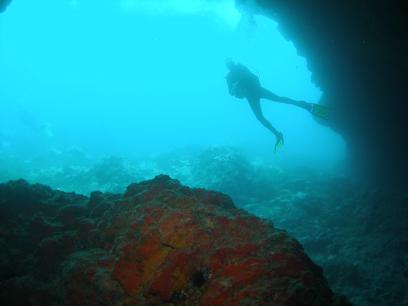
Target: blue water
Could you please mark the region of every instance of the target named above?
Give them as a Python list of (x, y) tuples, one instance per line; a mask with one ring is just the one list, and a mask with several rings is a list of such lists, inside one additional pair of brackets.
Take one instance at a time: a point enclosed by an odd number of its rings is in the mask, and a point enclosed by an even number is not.
[[(285, 143), (280, 152), (274, 153), (275, 137), (257, 121), (247, 102), (230, 96), (227, 89), (225, 59), (230, 58), (247, 66), (260, 78), (262, 85), (280, 96), (317, 103), (324, 93), (313, 81), (313, 73), (292, 42), (285, 39), (279, 31), (279, 25), (270, 18), (263, 17), (255, 10), (243, 11), (230, 0), (14, 0), (4, 13), (0, 14), (0, 183), (20, 178), (49, 185), (53, 188), (87, 194), (95, 190), (122, 193), (128, 184), (165, 173), (192, 187), (198, 186), (227, 193), (238, 207), (272, 221), (298, 239), (315, 262), (322, 266), (332, 288), (347, 295), (357, 305), (404, 305), (407, 270), (400, 262), (408, 244), (402, 232), (406, 232), (406, 205), (406, 195), (381, 194), (374, 190), (369, 191), (342, 178), (348, 148), (342, 137), (326, 126), (321, 125), (305, 110), (268, 101), (261, 102), (265, 116), (284, 135)], [(388, 207), (405, 206), (399, 212)]]
[(267, 101), (263, 102), (264, 114), (285, 137), (285, 147), (277, 154), (273, 153), (275, 137), (257, 121), (245, 101), (229, 96), (224, 78), (227, 72), (224, 62), (226, 58), (231, 58), (246, 65), (259, 76), (263, 85), (278, 95), (317, 103), (323, 92), (312, 81), (306, 60), (297, 54), (296, 48), (279, 33), (278, 25), (270, 19), (240, 11), (231, 0), (208, 2), (197, 0), (138, 1), (134, 0), (111, 1), (49, 0), (37, 1), (22, 0), (14, 2), (0, 18), (0, 101), (1, 105), (0, 120), (1, 150), (22, 157), (45, 154), (50, 151), (64, 152), (73, 146), (92, 156), (145, 156), (182, 148), (228, 145), (242, 149), (253, 157), (259, 156), (282, 166), (298, 164), (330, 169), (342, 162), (345, 156), (345, 145), (341, 137), (329, 129), (320, 125), (304, 110)]

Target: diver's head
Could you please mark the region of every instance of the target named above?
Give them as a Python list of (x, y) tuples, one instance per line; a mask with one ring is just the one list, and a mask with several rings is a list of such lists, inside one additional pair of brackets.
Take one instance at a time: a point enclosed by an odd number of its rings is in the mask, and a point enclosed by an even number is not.
[(231, 58), (227, 58), (225, 61), (225, 63), (228, 69), (231, 70), (236, 64)]

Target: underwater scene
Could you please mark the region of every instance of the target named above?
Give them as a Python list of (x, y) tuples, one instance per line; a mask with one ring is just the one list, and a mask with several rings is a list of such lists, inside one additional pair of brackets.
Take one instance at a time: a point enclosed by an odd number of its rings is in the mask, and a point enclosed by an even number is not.
[[(197, 305), (346, 306), (408, 306), (408, 199), (404, 142), (391, 129), (401, 128), (399, 117), (378, 106), (375, 97), (384, 101), (386, 83), (374, 78), (389, 77), (366, 65), (375, 57), (382, 69), (396, 69), (383, 48), (374, 44), (376, 22), (367, 21), (384, 8), (374, 6), (368, 11), (359, 6), (301, 1), (257, 0), (0, 0), (0, 305), (67, 306)], [(363, 18), (368, 26), (355, 27)], [(377, 121), (380, 110), (385, 119)], [(348, 19), (353, 28), (343, 24)]]

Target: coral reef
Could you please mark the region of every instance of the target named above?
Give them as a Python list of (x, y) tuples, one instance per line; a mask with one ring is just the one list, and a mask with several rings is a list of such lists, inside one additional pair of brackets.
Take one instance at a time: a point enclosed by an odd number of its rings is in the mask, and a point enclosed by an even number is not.
[[(123, 192), (131, 181), (140, 181), (161, 173), (168, 173), (188, 186), (208, 188), (229, 194), (236, 206), (260, 217), (271, 220), (278, 228), (284, 229), (301, 242), (309, 256), (322, 268), (331, 288), (347, 297), (357, 305), (383, 306), (408, 303), (408, 297), (406, 293), (408, 269), (407, 243), (408, 231), (408, 210), (406, 192), (390, 193), (365, 187), (360, 184), (338, 176), (305, 168), (285, 170), (262, 160), (250, 160), (239, 150), (229, 147), (214, 147), (199, 151), (176, 151), (149, 159), (138, 160), (114, 158), (91, 159), (94, 163), (85, 164), (83, 154), (61, 153), (61, 167), (38, 166), (35, 161), (21, 161), (4, 154), (0, 157), (0, 180), (26, 175), (33, 182), (41, 182), (66, 191), (74, 191), (89, 194), (92, 189), (107, 192)], [(87, 218), (97, 218), (113, 204), (109, 201), (103, 201)], [(35, 218), (44, 230), (56, 224), (43, 216)], [(93, 192), (91, 199), (106, 198), (107, 194)], [(16, 215), (17, 211), (10, 213), (4, 211), (2, 220), (7, 220), (7, 216)], [(18, 222), (4, 224), (17, 228), (21, 226)], [(112, 176), (113, 182), (105, 179)], [(3, 266), (6, 272), (11, 269)], [(71, 163), (71, 167), (64, 166)]]
[[(38, 182), (48, 185), (56, 189), (66, 191), (73, 191), (83, 194), (89, 194), (93, 191), (97, 190), (107, 192), (120, 193), (125, 191), (126, 186), (133, 182), (147, 177), (139, 167), (132, 164), (119, 157), (112, 156), (92, 161), (82, 154), (69, 151), (54, 155), (50, 155), (23, 160), (23, 161), (11, 155), (3, 154), (0, 158), (0, 181), (5, 181), (22, 177), (29, 181)], [(52, 167), (46, 164), (45, 160), (52, 161)], [(152, 174), (150, 170), (148, 174)]]
[(89, 197), (54, 190), (42, 185), (31, 185), (21, 180), (0, 185), (1, 247), (0, 270), (0, 305), (225, 305), (348, 305), (344, 298), (334, 295), (327, 285), (320, 268), (313, 263), (304, 252), (300, 244), (283, 231), (275, 228), (270, 222), (256, 217), (236, 208), (228, 196), (202, 189), (190, 189), (167, 176), (161, 175), (152, 180), (130, 185), (124, 194), (104, 194), (96, 191)]
[(255, 175), (253, 167), (247, 158), (238, 149), (231, 147), (211, 147), (199, 153), (191, 164), (191, 177), (193, 185), (204, 186), (213, 190), (221, 190), (229, 195), (246, 195), (256, 188), (254, 182), (252, 179)]
[(301, 242), (309, 256), (322, 267), (331, 287), (337, 292), (344, 294), (356, 305), (378, 306), (393, 305), (408, 305), (407, 287), (408, 263), (407, 247), (408, 243), (408, 205), (408, 197), (406, 193), (392, 193), (364, 188), (360, 185), (345, 179), (314, 175), (303, 176), (298, 174), (294, 176), (283, 175), (281, 181), (277, 180), (275, 186), (279, 192), (273, 196), (250, 199), (240, 207), (257, 215), (274, 221), (275, 226), (286, 229)]

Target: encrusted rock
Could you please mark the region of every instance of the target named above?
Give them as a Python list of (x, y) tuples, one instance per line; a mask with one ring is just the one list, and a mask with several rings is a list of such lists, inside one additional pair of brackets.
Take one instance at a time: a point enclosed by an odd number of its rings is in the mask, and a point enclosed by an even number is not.
[[(20, 260), (13, 259), (13, 251), (2, 255), (1, 268), (13, 263), (18, 273), (0, 273), (0, 304), (5, 305), (221, 305), (317, 305), (348, 305), (329, 289), (320, 269), (308, 257), (299, 243), (283, 231), (274, 228), (270, 222), (255, 217), (235, 207), (229, 197), (222, 194), (201, 189), (189, 189), (167, 176), (161, 175), (150, 181), (130, 185), (124, 196), (96, 193), (85, 203), (83, 198), (54, 191), (47, 192), (47, 197), (35, 197), (39, 190), (48, 190), (44, 187), (23, 182), (11, 182), (0, 186), (1, 206), (15, 205), (21, 207), (16, 201), (36, 201), (30, 207), (32, 211), (42, 212), (29, 222), (22, 218), (18, 226), (7, 227), (0, 225), (1, 232), (7, 233), (1, 247), (8, 250), (15, 248)], [(20, 249), (17, 242), (29, 239), (32, 232), (38, 242)], [(6, 191), (11, 188), (19, 194), (16, 186), (20, 186), (26, 195), (22, 198)], [(96, 207), (105, 208), (104, 212), (95, 213)]]

